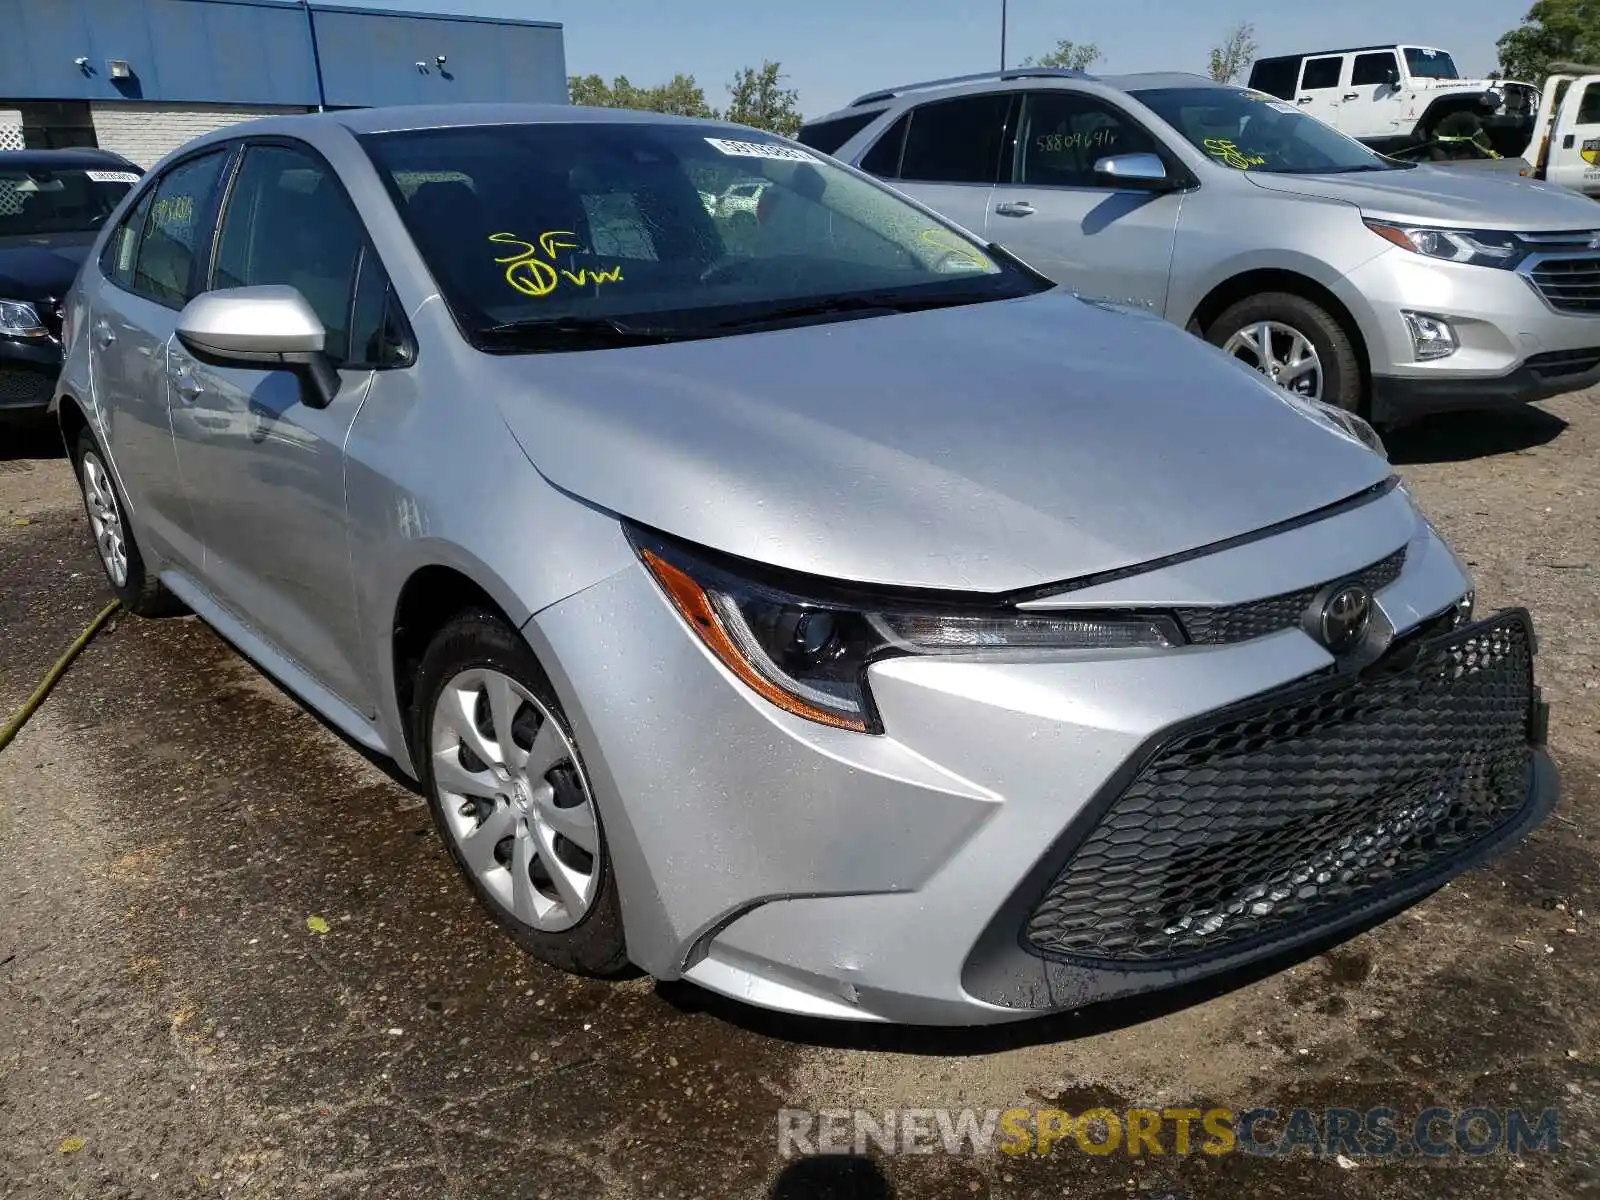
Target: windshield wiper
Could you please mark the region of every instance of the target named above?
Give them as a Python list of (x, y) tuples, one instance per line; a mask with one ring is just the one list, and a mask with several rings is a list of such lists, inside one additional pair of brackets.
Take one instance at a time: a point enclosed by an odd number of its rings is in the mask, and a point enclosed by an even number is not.
[(717, 323), (716, 328), (723, 330), (761, 325), (795, 319), (841, 315), (861, 316), (896, 314), (973, 303), (982, 297), (967, 293), (957, 295), (917, 296), (900, 293), (849, 293), (818, 297), (790, 305), (767, 307)]
[(641, 325), (610, 317), (587, 317), (567, 315), (562, 317), (522, 319), (481, 328), (476, 331), (478, 338), (516, 344), (536, 343), (541, 348), (556, 350), (633, 345), (656, 344), (705, 336), (705, 331), (687, 327)]

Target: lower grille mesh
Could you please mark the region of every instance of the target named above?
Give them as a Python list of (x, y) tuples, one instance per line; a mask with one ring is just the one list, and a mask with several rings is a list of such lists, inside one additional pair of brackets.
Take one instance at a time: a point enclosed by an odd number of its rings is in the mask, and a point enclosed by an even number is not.
[(1526, 728), (1532, 695), (1532, 637), (1525, 614), (1511, 612), (1426, 645), (1409, 667), (1381, 676), (1283, 692), (1229, 711), (1211, 725), (1179, 733), (1155, 751), (1087, 835), (1028, 918), (1023, 936), (1036, 949), (1049, 955), (1128, 963), (1178, 960), (1300, 925), (1356, 900), (1369, 899), (1471, 846), (1515, 815), (1527, 800), (1531, 755)]
[(45, 373), (28, 370), (11, 370), (0, 366), (0, 407), (46, 405), (52, 397), (55, 380)]

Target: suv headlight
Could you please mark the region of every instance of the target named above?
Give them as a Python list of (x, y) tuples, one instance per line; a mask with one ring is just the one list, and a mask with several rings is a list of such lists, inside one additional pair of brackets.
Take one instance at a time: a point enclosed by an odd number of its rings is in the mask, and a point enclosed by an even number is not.
[(1170, 616), (1024, 613), (998, 601), (944, 600), (938, 597), (877, 595), (843, 585), (788, 577), (751, 564), (717, 564), (655, 535), (629, 526), (628, 535), (642, 562), (705, 647), (750, 689), (785, 711), (827, 725), (862, 732), (881, 732), (867, 687), (866, 670), (872, 662), (899, 655), (951, 655), (1004, 651), (1159, 649), (1183, 644), (1184, 637)]
[(0, 299), (0, 334), (27, 338), (48, 336), (48, 331), (42, 323), (35, 307), (29, 302), (4, 299)]
[(1452, 229), (1412, 226), (1367, 219), (1365, 225), (1379, 236), (1402, 249), (1432, 258), (1453, 262), (1510, 269), (1518, 265), (1527, 252), (1522, 242), (1513, 234), (1504, 231)]

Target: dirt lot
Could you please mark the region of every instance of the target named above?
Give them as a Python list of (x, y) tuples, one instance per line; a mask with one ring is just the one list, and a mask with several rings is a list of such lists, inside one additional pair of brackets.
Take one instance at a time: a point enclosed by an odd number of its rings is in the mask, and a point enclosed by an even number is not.
[[(1511, 415), (1432, 422), (1394, 440), (1395, 458), (1427, 509), (1475, 566), (1482, 609), (1517, 602), (1534, 609), (1565, 792), (1560, 812), (1525, 847), (1356, 940), (1280, 973), (1195, 995), (976, 1034), (839, 1028), (748, 1012), (683, 986), (577, 982), (529, 962), (479, 915), (436, 841), (419, 797), (302, 711), (195, 620), (119, 620), (84, 656), (0, 764), (0, 1196), (37, 1197), (814, 1197), (1544, 1197), (1600, 1193), (1596, 1119), (1600, 1098), (1600, 888), (1594, 834), (1600, 790), (1600, 395), (1589, 393)], [(1560, 1153), (1354, 1162), (1227, 1156), (908, 1157), (780, 1163), (775, 1129), (779, 1107), (1001, 1108), (1050, 1102), (1253, 1107), (1560, 1108)], [(106, 598), (67, 467), (48, 441), (0, 430), (0, 716), (8, 715)]]

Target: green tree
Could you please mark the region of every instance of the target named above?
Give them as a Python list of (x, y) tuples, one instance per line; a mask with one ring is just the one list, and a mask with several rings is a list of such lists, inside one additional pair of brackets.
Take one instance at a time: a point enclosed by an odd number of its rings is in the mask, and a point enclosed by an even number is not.
[(1501, 73), (1508, 79), (1541, 85), (1555, 62), (1593, 63), (1600, 60), (1600, 0), (1537, 0), (1518, 27), (1506, 33), (1497, 43)]
[(572, 103), (586, 106), (633, 109), (715, 119), (718, 114), (707, 102), (703, 90), (693, 76), (680, 73), (664, 84), (646, 88), (633, 85), (626, 76), (617, 76), (608, 84), (600, 75), (574, 76), (569, 78), (569, 93)]
[(1079, 44), (1067, 39), (1061, 39), (1054, 50), (1036, 59), (1032, 57), (1023, 60), (1021, 65), (1025, 67), (1034, 66), (1050, 68), (1062, 68), (1085, 71), (1104, 56), (1096, 43)]
[(1254, 60), (1258, 52), (1258, 45), (1255, 39), (1253, 23), (1241, 22), (1229, 32), (1222, 44), (1211, 49), (1209, 71), (1210, 77), (1217, 82), (1233, 83)]
[(760, 68), (745, 67), (739, 71), (729, 85), (730, 102), (725, 114), (727, 120), (765, 130), (792, 138), (800, 129), (802, 118), (798, 108), (798, 92), (781, 86), (784, 78), (778, 62), (764, 61)]

